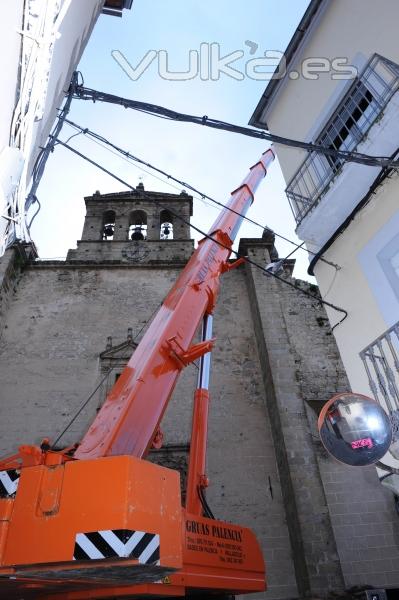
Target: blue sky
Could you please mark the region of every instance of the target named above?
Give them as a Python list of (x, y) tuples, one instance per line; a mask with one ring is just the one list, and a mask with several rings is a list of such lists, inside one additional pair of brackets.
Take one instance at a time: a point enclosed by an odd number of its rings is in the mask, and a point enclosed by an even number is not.
[[(253, 0), (249, 2), (234, 0), (205, 0), (200, 3), (193, 0), (135, 0), (131, 11), (125, 11), (121, 19), (103, 15), (99, 18), (79, 66), (86, 86), (110, 93), (165, 106), (179, 111), (212, 117), (242, 125), (246, 125), (266, 85), (266, 81), (256, 81), (246, 76), (240, 81), (222, 74), (217, 81), (203, 80), (198, 76), (186, 81), (167, 81), (159, 75), (156, 58), (137, 81), (132, 81), (112, 57), (111, 52), (117, 50), (135, 67), (149, 50), (166, 50), (171, 72), (188, 70), (190, 49), (199, 51), (201, 43), (219, 43), (222, 56), (238, 50), (245, 52), (243, 58), (231, 65), (245, 73), (245, 62), (253, 56), (262, 56), (265, 50), (284, 50), (308, 4), (308, 0)], [(73, 100), (70, 116), (72, 120), (99, 133), (134, 154), (193, 185), (224, 203), (266, 147), (264, 142), (230, 133), (159, 119), (117, 106)], [(43, 207), (33, 225), (32, 232), (42, 258), (63, 257), (80, 237), (85, 211), (83, 197), (97, 191), (107, 193), (123, 189), (120, 184), (59, 146), (50, 158), (38, 194)], [(258, 191), (256, 199), (248, 216), (290, 238), (295, 239), (293, 218), (284, 193), (285, 185), (276, 160)], [(81, 136), (70, 141), (72, 145), (135, 186), (142, 180), (144, 188), (175, 193), (176, 189), (144, 172)], [(195, 200), (192, 222), (207, 231), (217, 214), (217, 209)], [(308, 261), (305, 253), (298, 250), (295, 276), (305, 278)], [(260, 237), (262, 230), (247, 223), (241, 228), (240, 237)], [(288, 254), (294, 247), (278, 240), (277, 247), (281, 256)], [(60, 136), (64, 141), (75, 132), (66, 126)]]

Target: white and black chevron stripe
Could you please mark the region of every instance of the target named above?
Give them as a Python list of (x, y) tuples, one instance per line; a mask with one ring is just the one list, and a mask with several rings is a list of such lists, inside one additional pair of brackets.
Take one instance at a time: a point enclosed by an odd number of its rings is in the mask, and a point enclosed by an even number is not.
[(13, 470), (0, 471), (0, 498), (8, 498), (13, 497), (16, 493), (18, 486), (20, 475), (20, 470), (11, 469)]
[(120, 529), (116, 530), (103, 530), (91, 532), (80, 533), (76, 534), (73, 560), (86, 560), (110, 558), (118, 557), (123, 558), (135, 558), (142, 564), (159, 564), (160, 554), (160, 538), (158, 534), (129, 530)]

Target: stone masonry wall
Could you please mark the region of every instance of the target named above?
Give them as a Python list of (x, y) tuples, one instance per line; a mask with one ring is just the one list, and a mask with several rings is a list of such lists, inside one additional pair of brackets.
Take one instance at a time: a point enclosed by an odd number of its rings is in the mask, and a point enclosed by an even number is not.
[[(266, 558), (269, 590), (257, 597), (268, 600), (327, 595), (353, 585), (398, 586), (398, 523), (391, 494), (379, 484), (374, 468), (353, 469), (334, 463), (321, 447), (315, 428), (317, 409), (333, 394), (349, 388), (323, 308), (318, 303), (247, 264), (224, 274), (214, 322), (215, 348), (212, 358), (208, 469), (211, 484), (206, 497), (216, 517), (254, 528)], [(112, 336), (112, 348), (124, 343), (131, 327), (133, 339), (151, 317), (184, 266), (179, 261), (152, 265), (145, 261), (137, 265), (111, 258), (109, 252), (96, 261), (36, 262), (20, 271), (8, 254), (0, 260), (0, 272), (8, 282), (2, 311), (3, 327), (0, 340), (1, 455), (12, 453), (20, 443), (39, 443), (43, 437), (56, 438), (99, 382), (106, 364), (100, 356)], [(185, 470), (189, 438), (193, 394), (198, 376), (195, 364), (183, 371), (162, 426), (165, 433), (165, 449), (150, 458)], [(67, 445), (79, 440), (94, 416), (115, 373), (111, 372), (111, 380), (104, 384), (58, 445)], [(262, 265), (269, 261), (274, 243), (266, 237), (262, 240), (242, 240), (241, 248), (254, 260)], [(108, 354), (107, 364), (123, 364)], [(172, 243), (164, 242), (167, 252), (174, 252)], [(304, 281), (297, 284), (314, 293)], [(295, 284), (287, 271), (286, 278)]]
[(33, 247), (29, 244), (20, 244), (8, 249), (0, 260), (0, 334), (5, 325), (6, 315), (13, 298), (13, 294), (16, 289), (24, 267), (28, 260), (36, 255)]
[[(1, 454), (13, 452), (20, 443), (37, 443), (47, 436), (54, 440), (99, 382), (101, 369), (99, 354), (105, 350), (107, 337), (112, 336), (114, 346), (125, 340), (128, 327), (132, 328), (133, 338), (159, 304), (178, 275), (179, 268), (157, 268), (94, 264), (90, 266), (67, 263), (37, 263), (25, 270), (10, 303), (0, 344)], [(246, 285), (245, 272), (243, 268), (225, 274), (214, 322), (214, 332), (217, 339), (211, 379), (211, 408), (209, 434), (208, 474), (212, 482), (207, 495), (210, 506), (218, 518), (253, 527), (264, 551), (268, 567), (269, 591), (259, 597), (268, 599), (291, 598), (298, 595), (274, 449), (266, 407), (266, 401)], [(192, 399), (197, 377), (197, 369), (190, 365), (182, 375), (163, 423), (166, 445), (179, 447), (170, 464), (185, 462), (182, 449), (189, 442)], [(95, 414), (101, 396), (100, 391), (58, 444), (62, 446), (78, 441)]]
[[(320, 594), (354, 586), (398, 586), (399, 523), (391, 494), (379, 484), (375, 468), (357, 469), (338, 464), (326, 455), (317, 435), (315, 410), (337, 392), (350, 390), (323, 307), (317, 302), (276, 280), (265, 276), (257, 268), (247, 265), (250, 292), (263, 371), (270, 417), (277, 455), (299, 587), (302, 593)], [(267, 258), (267, 249), (257, 245), (251, 247), (248, 239), (247, 250), (250, 258), (262, 265)], [(286, 273), (287, 280), (314, 294), (315, 290), (304, 282), (297, 282)]]

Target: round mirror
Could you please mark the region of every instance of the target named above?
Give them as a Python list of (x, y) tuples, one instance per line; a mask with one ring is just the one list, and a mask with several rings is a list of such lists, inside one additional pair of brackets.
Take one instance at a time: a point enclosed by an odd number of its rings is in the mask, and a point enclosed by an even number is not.
[(392, 441), (392, 431), (390, 421), (386, 413), (376, 401), (363, 395), (350, 393), (343, 393), (333, 397), (325, 404), (319, 416), (318, 427), (321, 441), (328, 452), (339, 461), (351, 466), (366, 466), (375, 463), (387, 452)]

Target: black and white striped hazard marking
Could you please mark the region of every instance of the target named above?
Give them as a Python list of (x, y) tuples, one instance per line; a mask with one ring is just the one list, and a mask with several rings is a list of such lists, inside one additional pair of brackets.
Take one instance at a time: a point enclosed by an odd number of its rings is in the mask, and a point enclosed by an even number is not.
[(124, 558), (135, 558), (142, 564), (154, 564), (159, 565), (160, 553), (160, 538), (158, 534), (129, 530), (120, 529), (116, 530), (103, 530), (91, 532), (78, 533), (75, 539), (74, 560), (85, 560), (111, 558), (117, 557)]
[(18, 486), (20, 475), (20, 471), (13, 469), (14, 470), (0, 471), (0, 498), (8, 498), (13, 497), (16, 493)]

